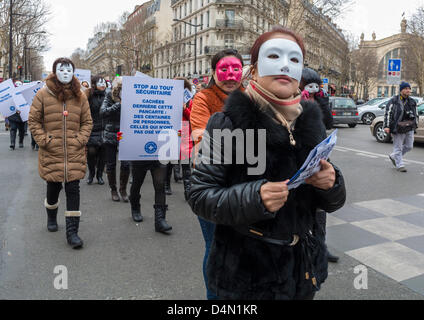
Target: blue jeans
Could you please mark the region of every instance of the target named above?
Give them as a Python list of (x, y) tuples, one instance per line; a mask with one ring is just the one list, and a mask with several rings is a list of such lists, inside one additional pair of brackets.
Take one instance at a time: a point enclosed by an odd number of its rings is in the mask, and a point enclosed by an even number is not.
[(218, 297), (208, 289), (208, 280), (207, 276), (206, 271), (207, 262), (213, 239), (215, 230), (215, 224), (214, 224), (203, 219), (199, 217), (199, 221), (202, 231), (205, 242), (205, 254), (203, 264), (203, 272), (205, 284), (207, 292), (207, 299), (210, 300), (218, 300)]

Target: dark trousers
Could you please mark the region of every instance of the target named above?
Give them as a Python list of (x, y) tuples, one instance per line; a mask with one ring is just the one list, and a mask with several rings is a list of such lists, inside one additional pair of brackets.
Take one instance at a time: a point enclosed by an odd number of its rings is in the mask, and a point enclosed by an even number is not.
[(19, 132), (19, 143), (23, 143), (25, 134), (25, 123), (23, 122), (17, 122), (9, 119), (10, 127), (11, 145), (15, 145), (16, 137), (18, 130)]
[(192, 173), (191, 166), (192, 168), (191, 164), (182, 164), (182, 170), (183, 176), (183, 180), (190, 180)]
[(105, 165), (105, 155), (106, 153), (104, 145), (97, 146), (91, 145), (89, 147), (88, 145), (87, 162), (90, 175), (94, 177), (96, 173), (96, 167), (97, 169), (97, 177), (102, 177)]
[(32, 134), (31, 135), (31, 145), (33, 149), (38, 146), (37, 145), (37, 144)]
[[(117, 162), (118, 146), (116, 145), (109, 144), (105, 144), (106, 159), (107, 173), (111, 173), (116, 171)], [(121, 161), (121, 171), (124, 171), (129, 172), (130, 170), (130, 162), (128, 161)]]
[(158, 161), (137, 161), (131, 163), (132, 167), (132, 172), (133, 180), (130, 193), (130, 199), (132, 203), (138, 201), (140, 195), (140, 191), (143, 184), (148, 171), (150, 171), (152, 176), (155, 193), (155, 204), (160, 205), (166, 205), (165, 182), (167, 174), (167, 166), (163, 165)]
[[(74, 182), (65, 183), (66, 201), (66, 211), (80, 211), (80, 181), (72, 181)], [(62, 183), (47, 182), (47, 203), (52, 206), (58, 203), (60, 193), (63, 188)]]
[(210, 251), (214, 237), (216, 225), (199, 217), (198, 218), (201, 227), (202, 233), (205, 243), (205, 252), (203, 262), (203, 272), (204, 280), (206, 288), (207, 299), (210, 300), (218, 300), (219, 298), (209, 289), (208, 282), (207, 271), (206, 273), (207, 268), (207, 264), (209, 256)]

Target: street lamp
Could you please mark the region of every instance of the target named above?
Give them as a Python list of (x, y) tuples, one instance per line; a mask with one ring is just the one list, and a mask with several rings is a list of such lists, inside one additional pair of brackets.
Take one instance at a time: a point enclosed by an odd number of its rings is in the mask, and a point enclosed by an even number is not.
[(27, 47), (27, 36), (31, 35), (40, 34), (45, 34), (48, 32), (44, 31), (38, 31), (38, 32), (20, 33), (18, 33), (24, 36), (24, 60), (25, 76), (25, 80), (28, 80), (28, 72), (27, 55), (27, 50), (34, 49), (36, 48), (31, 48)]
[[(194, 74), (197, 75), (197, 28), (203, 26), (201, 25), (197, 25), (187, 22), (183, 20), (177, 19), (173, 19), (174, 22), (182, 22), (186, 24), (194, 27), (195, 29), (195, 36), (194, 49), (195, 53), (194, 70)], [(194, 45), (192, 44), (190, 43), (190, 45)]]
[(10, 17), (9, 26), (9, 78), (13, 78), (13, 16), (22, 16), (33, 17), (25, 14), (13, 13), (13, 0), (10, 0), (9, 7), (10, 5), (9, 12)]

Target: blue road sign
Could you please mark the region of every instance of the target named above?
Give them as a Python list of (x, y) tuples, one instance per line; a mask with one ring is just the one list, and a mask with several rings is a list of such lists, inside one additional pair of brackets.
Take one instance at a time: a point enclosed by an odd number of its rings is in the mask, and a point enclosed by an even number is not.
[(323, 84), (329, 84), (329, 79), (325, 78), (323, 80)]
[(388, 71), (391, 72), (400, 72), (402, 67), (402, 60), (400, 59), (389, 59), (388, 67)]

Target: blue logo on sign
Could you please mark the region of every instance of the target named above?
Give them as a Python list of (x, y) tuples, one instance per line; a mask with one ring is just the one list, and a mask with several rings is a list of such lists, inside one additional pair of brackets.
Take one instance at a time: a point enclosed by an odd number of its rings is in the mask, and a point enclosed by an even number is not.
[(17, 110), (16, 109), (14, 106), (13, 106), (11, 106), (10, 109), (12, 112)]
[(157, 144), (153, 142), (150, 142), (146, 144), (145, 149), (146, 153), (150, 154), (154, 154), (157, 150), (158, 149)]
[(329, 83), (329, 79), (325, 78), (323, 80), (323, 84), (328, 84)]
[(401, 71), (402, 61), (401, 59), (390, 59), (388, 65), (388, 71), (391, 72), (396, 72)]

